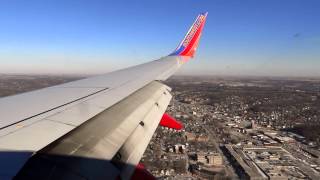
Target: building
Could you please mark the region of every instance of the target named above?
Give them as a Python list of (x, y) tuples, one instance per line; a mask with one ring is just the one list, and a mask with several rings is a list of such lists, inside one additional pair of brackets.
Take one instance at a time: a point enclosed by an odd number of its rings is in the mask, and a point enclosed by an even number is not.
[(209, 137), (205, 135), (200, 135), (197, 139), (198, 142), (207, 142), (209, 139)]
[(219, 166), (223, 164), (222, 156), (220, 154), (216, 153), (199, 153), (195, 156), (197, 157), (197, 161), (202, 163), (206, 165), (215, 166)]
[(195, 141), (196, 139), (196, 135), (192, 133), (188, 132), (185, 132), (185, 137), (187, 141)]
[(202, 153), (198, 153), (196, 156), (197, 162), (204, 163), (202, 164), (207, 164), (208, 163), (208, 159), (206, 158), (206, 154)]
[(256, 129), (256, 125), (254, 120), (251, 120), (251, 127), (252, 129)]
[(207, 156), (208, 160), (208, 164), (210, 165), (219, 166), (223, 164), (222, 156), (220, 154), (216, 153), (212, 154)]

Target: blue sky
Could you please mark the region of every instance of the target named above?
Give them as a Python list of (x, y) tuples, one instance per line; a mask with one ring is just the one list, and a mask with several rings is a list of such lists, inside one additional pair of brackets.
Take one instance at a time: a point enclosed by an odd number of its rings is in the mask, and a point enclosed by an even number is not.
[(248, 75), (295, 76), (320, 76), (320, 1), (316, 0), (207, 0), (200, 1), (194, 0), (143, 0), (137, 1), (77, 0), (20, 0), (0, 0), (0, 73), (20, 73), (99, 74), (153, 60), (168, 54), (177, 46), (198, 13), (208, 11), (209, 13), (196, 58), (181, 69), (180, 74)]

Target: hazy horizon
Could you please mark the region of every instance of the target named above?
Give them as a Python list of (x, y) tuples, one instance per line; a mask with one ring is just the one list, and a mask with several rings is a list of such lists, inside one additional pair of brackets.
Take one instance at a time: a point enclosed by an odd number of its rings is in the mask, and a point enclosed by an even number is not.
[[(172, 74), (172, 78), (177, 77), (204, 77), (223, 78), (269, 78), (273, 78), (277, 79), (277, 78), (302, 79), (308, 78), (315, 79), (320, 79), (320, 76), (290, 76), (270, 75), (241, 75), (221, 74), (203, 74), (199, 73), (195, 74), (189, 73), (179, 73), (179, 72), (173, 75)], [(103, 75), (104, 73), (99, 74), (93, 73), (94, 74), (84, 73), (38, 73), (34, 72), (32, 73), (0, 73), (0, 76), (54, 76), (73, 77), (82, 77), (86, 78), (87, 77)], [(108, 73), (113, 72), (111, 71), (109, 72), (105, 72)], [(117, 69), (120, 70), (122, 69)]]

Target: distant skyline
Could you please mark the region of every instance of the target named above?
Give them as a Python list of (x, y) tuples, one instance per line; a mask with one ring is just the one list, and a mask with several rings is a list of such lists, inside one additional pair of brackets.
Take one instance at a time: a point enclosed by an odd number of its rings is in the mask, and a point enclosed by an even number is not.
[(114, 1), (100, 0), (2, 0), (0, 4), (0, 73), (35, 74), (99, 74), (139, 64), (160, 58), (172, 52), (176, 47), (183, 37), (198, 13), (209, 11), (207, 21), (196, 57), (180, 70), (177, 74), (190, 75), (225, 75), (236, 76), (240, 75), (275, 76), (320, 76), (320, 0), (241, 0), (206, 0), (202, 1), (182, 0), (153, 0)]

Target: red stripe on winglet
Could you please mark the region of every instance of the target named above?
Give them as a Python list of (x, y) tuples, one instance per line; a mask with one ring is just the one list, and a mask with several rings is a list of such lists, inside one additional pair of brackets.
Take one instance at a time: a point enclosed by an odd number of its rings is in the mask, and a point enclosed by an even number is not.
[(184, 50), (184, 51), (179, 54), (182, 56), (189, 56), (193, 57), (195, 52), (198, 45), (199, 40), (201, 36), (201, 33), (205, 23), (206, 19), (206, 16), (197, 31), (188, 45)]

